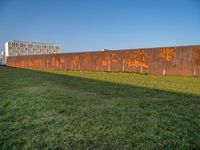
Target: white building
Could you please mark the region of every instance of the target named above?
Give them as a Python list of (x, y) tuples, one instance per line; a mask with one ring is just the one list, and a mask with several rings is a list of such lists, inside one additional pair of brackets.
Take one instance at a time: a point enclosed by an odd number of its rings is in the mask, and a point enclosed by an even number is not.
[(3, 50), (0, 56), (0, 65), (3, 64)]
[(32, 55), (48, 54), (59, 53), (60, 51), (60, 46), (58, 45), (46, 43), (33, 42), (15, 41), (9, 41), (5, 43), (5, 51), (3, 52), (4, 62), (5, 64), (7, 56), (15, 56)]

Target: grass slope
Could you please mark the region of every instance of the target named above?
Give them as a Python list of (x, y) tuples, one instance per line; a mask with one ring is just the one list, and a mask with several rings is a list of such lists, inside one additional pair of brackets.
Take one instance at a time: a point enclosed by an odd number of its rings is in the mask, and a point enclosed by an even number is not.
[(125, 73), (88, 72), (64, 71), (44, 72), (29, 70), (1, 67), (0, 70), (0, 149), (200, 149), (200, 78), (166, 76), (166, 77)]

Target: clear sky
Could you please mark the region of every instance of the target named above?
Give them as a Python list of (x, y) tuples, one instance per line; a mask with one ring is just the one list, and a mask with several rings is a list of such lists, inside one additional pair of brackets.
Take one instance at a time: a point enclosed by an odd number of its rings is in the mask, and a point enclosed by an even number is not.
[(42, 42), (46, 42), (60, 44), (63, 52), (94, 50), (99, 50), (104, 48), (111, 49), (139, 48), (142, 47), (154, 47), (176, 45), (196, 45), (200, 44), (200, 0), (0, 0), (0, 50), (4, 49), (4, 42), (8, 40), (16, 40)]

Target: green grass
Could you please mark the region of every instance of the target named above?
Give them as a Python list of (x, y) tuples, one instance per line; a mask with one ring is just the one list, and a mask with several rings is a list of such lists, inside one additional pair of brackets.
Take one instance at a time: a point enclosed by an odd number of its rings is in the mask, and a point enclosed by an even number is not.
[(196, 77), (154, 76), (129, 73), (84, 72), (72, 71), (58, 71), (44, 72), (38, 71), (4, 67), (0, 67), (0, 149), (84, 149), (182, 149), (200, 149), (200, 78)]

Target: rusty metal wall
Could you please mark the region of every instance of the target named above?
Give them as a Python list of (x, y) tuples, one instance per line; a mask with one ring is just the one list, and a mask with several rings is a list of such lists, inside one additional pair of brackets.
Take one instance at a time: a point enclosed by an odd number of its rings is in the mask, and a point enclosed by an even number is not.
[(49, 54), (43, 55), (16, 56), (11, 56), (7, 58), (7, 65), (9, 66), (23, 68), (33, 68), (51, 70), (79, 70), (102, 71), (111, 71), (118, 72), (116, 71), (129, 72), (134, 72), (147, 73), (155, 75), (179, 75), (200, 76), (200, 46), (179, 46), (177, 47), (166, 47), (156, 48), (134, 49), (118, 50), (90, 52), (72, 53)]

